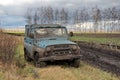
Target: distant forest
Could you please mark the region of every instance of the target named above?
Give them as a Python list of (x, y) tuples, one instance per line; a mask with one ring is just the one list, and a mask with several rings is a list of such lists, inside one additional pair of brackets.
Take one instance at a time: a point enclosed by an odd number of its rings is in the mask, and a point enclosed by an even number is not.
[[(80, 8), (73, 10), (65, 8), (60, 8), (60, 9), (49, 6), (47, 7), (30, 8), (28, 8), (25, 14), (25, 17), (27, 24), (49, 24), (47, 23), (51, 24), (55, 23), (64, 25), (77, 25), (75, 24), (79, 25), (79, 30), (82, 32), (89, 32), (87, 31), (92, 32), (120, 32), (120, 7), (115, 7), (107, 8), (103, 9), (96, 6), (97, 7), (89, 8)], [(89, 26), (89, 23), (92, 23), (92, 25), (90, 28), (86, 28)], [(74, 27), (76, 26), (72, 26)]]

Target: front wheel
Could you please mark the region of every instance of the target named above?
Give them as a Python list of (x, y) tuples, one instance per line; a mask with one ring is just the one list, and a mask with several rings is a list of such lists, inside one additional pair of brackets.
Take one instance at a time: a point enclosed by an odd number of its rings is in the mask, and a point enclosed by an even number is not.
[(47, 65), (46, 62), (40, 61), (39, 63), (38, 59), (39, 61), (39, 57), (38, 52), (34, 57), (34, 63), (35, 67), (45, 67)]
[(28, 55), (28, 53), (26, 49), (24, 49), (24, 57), (26, 61), (30, 62), (32, 60)]
[(71, 60), (70, 65), (76, 68), (78, 68), (80, 65), (80, 60), (78, 59), (76, 59), (72, 61)]

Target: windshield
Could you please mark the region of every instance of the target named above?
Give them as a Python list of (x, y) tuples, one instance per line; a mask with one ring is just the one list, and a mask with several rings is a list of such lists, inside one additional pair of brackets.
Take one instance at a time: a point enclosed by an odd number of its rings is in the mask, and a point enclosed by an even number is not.
[(40, 38), (55, 37), (67, 37), (67, 32), (65, 28), (38, 28), (40, 29), (35, 29), (36, 37), (37, 39)]

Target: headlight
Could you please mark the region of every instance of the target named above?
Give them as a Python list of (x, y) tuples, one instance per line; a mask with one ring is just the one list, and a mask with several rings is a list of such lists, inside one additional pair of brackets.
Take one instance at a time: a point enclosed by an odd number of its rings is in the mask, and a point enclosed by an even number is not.
[(49, 46), (47, 47), (46, 47), (44, 55), (46, 56), (50, 55), (50, 53), (52, 49), (53, 48)]
[(53, 49), (53, 46), (48, 46), (47, 48), (46, 46), (46, 51), (49, 52)]
[(76, 45), (70, 45), (70, 48), (74, 50), (78, 49), (78, 46)]
[(47, 47), (46, 50), (47, 52), (51, 51), (51, 47)]

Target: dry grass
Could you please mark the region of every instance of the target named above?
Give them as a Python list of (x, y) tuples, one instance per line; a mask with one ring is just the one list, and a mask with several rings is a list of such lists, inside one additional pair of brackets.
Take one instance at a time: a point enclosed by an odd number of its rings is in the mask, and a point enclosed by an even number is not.
[(41, 69), (38, 69), (41, 77), (41, 80), (77, 80), (76, 76), (74, 76), (72, 72), (70, 70), (62, 68), (63, 67), (57, 66), (51, 66), (49, 67)]
[(71, 72), (75, 75), (78, 80), (120, 80), (120, 77), (118, 77), (112, 74), (113, 73), (108, 73), (104, 71), (103, 71), (100, 69), (98, 69), (92, 66), (90, 66), (86, 63), (81, 63), (81, 67), (77, 69), (73, 68), (70, 69)]
[[(60, 66), (51, 66), (53, 65), (43, 68), (36, 68), (33, 66), (29, 64), (22, 70), (21, 68), (19, 71), (19, 69), (15, 67), (15, 69), (12, 65), (13, 69), (12, 67), (9, 71), (1, 72), (0, 70), (0, 80), (120, 80), (120, 78), (110, 73), (105, 72), (101, 70), (90, 66), (84, 63), (83, 62), (81, 67), (77, 69), (69, 67), (64, 68)], [(36, 73), (39, 77), (36, 78), (35, 75), (36, 77)]]
[(3, 33), (1, 29), (0, 31), (0, 61), (4, 64), (10, 64), (14, 61), (13, 60), (15, 53), (16, 48), (18, 44), (18, 41), (16, 37), (9, 35)]

